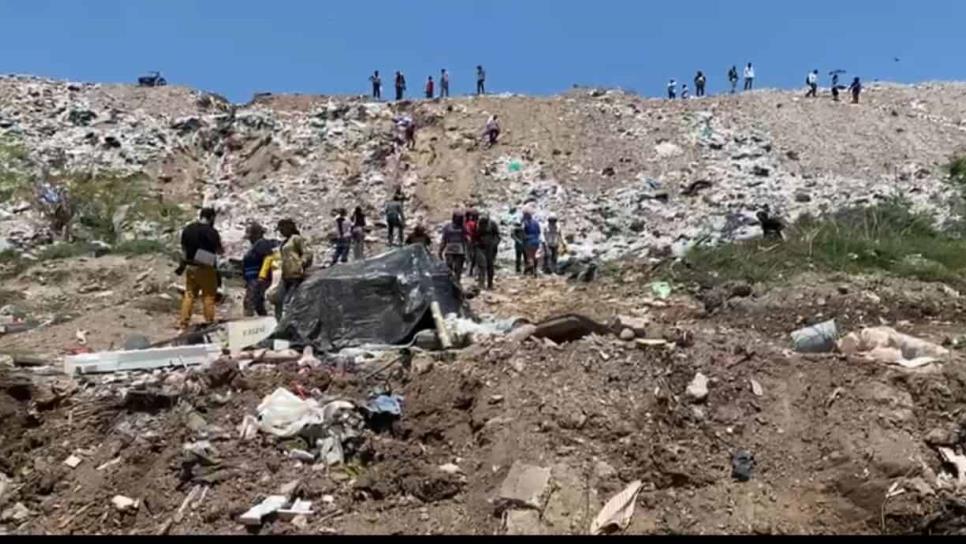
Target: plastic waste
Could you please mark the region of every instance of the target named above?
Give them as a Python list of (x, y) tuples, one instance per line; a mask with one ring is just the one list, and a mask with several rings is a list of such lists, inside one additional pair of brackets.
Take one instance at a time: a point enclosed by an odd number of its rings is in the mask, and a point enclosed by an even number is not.
[(512, 173), (520, 172), (522, 169), (522, 163), (518, 161), (511, 161), (508, 165), (508, 171)]
[(670, 297), (672, 293), (672, 287), (668, 282), (658, 281), (650, 284), (650, 289), (653, 294), (657, 297), (662, 300), (666, 299)]
[(827, 353), (832, 351), (836, 345), (836, 340), (838, 335), (835, 320), (829, 321), (795, 331), (791, 335), (795, 351), (801, 353)]
[(739, 450), (734, 455), (732, 459), (732, 477), (741, 482), (746, 482), (750, 480), (752, 471), (755, 465), (755, 459), (753, 453), (743, 450)]
[(637, 497), (643, 484), (639, 481), (635, 481), (617, 495), (611, 498), (593, 521), (590, 528), (590, 534), (596, 535), (615, 530), (624, 530), (629, 524), (633, 516)]
[(401, 416), (402, 410), (401, 404), (404, 398), (397, 395), (380, 395), (369, 401), (366, 407), (370, 412), (380, 414), (389, 414), (395, 416)]
[(315, 400), (303, 400), (284, 388), (279, 388), (264, 400), (258, 407), (259, 425), (262, 431), (280, 437), (290, 437), (296, 435), (307, 425), (320, 424), (324, 422), (324, 413)]

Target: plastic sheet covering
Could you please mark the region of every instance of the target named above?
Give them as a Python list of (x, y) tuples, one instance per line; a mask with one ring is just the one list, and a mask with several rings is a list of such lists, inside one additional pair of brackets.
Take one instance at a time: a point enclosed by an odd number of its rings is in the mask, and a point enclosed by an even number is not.
[(431, 257), (423, 245), (413, 245), (380, 255), (368, 260), (334, 266), (309, 277), (286, 305), (283, 318), (272, 338), (266, 341), (269, 346), (274, 339), (286, 340), (299, 347), (312, 345), (317, 352), (329, 352), (370, 344), (398, 345), (408, 343), (419, 330), (435, 328), (429, 308), (432, 300), (438, 301), (444, 315), (454, 314), (461, 316), (466, 315), (461, 290), (452, 279), (445, 265)]

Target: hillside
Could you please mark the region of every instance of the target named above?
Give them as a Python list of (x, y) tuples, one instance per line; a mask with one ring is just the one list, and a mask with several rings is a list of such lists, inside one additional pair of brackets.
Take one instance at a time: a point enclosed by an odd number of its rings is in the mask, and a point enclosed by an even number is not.
[[(777, 90), (686, 101), (647, 100), (614, 91), (581, 89), (553, 98), (498, 96), (386, 104), (351, 97), (263, 96), (246, 105), (231, 105), (216, 95), (180, 87), (143, 88), (0, 76), (0, 534), (586, 534), (605, 503), (626, 488), (638, 489), (621, 530), (628, 534), (965, 534), (966, 520), (966, 245), (951, 227), (960, 195), (946, 170), (951, 158), (966, 151), (966, 84), (873, 85), (859, 106)], [(368, 235), (370, 255), (385, 249), (380, 210), (397, 184), (409, 195), (410, 218), (439, 228), (455, 207), (476, 206), (498, 216), (504, 234), (495, 290), (476, 292), (469, 277), (461, 285), (478, 323), (458, 322), (471, 331), (462, 350), (353, 348), (309, 357), (283, 350), (222, 358), (207, 366), (67, 376), (62, 363), (68, 354), (117, 350), (139, 336), (164, 345), (177, 335), (177, 233), (202, 205), (215, 205), (230, 259), (242, 257), (245, 224), (295, 217), (322, 267), (328, 264), (333, 209), (362, 205), (375, 225)], [(545, 274), (529, 279), (514, 273), (507, 230), (527, 202), (534, 202), (539, 219), (558, 214), (576, 255), (596, 259), (599, 273), (588, 282)], [(354, 402), (331, 443), (312, 425), (285, 439), (257, 429), (259, 405), (280, 387), (321, 403)], [(818, 354), (794, 351), (791, 332), (832, 319), (840, 337), (885, 325), (915, 338), (876, 351), (843, 344)], [(68, 187), (77, 207), (73, 243), (54, 243), (33, 191), (44, 178)], [(576, 313), (608, 326), (580, 338), (537, 338), (525, 324)], [(312, 513), (241, 523), (246, 510), (277, 494), (312, 501)], [(386, 426), (356, 418), (379, 392), (402, 395), (400, 416)], [(413, 115), (419, 127), (415, 150), (393, 151), (392, 118), (402, 112)], [(241, 320), (244, 289), (239, 279), (226, 276), (218, 317)], [(791, 225), (784, 240), (762, 240), (755, 213), (766, 208)], [(499, 114), (505, 134), (492, 150), (478, 145), (484, 122)], [(937, 357), (918, 358), (916, 338)]]

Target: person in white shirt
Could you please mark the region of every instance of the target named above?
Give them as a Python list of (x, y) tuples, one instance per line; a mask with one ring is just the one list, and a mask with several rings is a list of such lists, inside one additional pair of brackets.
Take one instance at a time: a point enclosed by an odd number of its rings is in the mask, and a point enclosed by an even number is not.
[(748, 91), (753, 89), (753, 84), (755, 77), (755, 72), (752, 63), (749, 62), (744, 70), (744, 90)]
[(806, 82), (809, 88), (806, 98), (813, 97), (811, 98), (817, 97), (818, 83), (818, 70), (816, 69), (807, 75)]
[(676, 98), (676, 80), (671, 79), (667, 85), (668, 99), (672, 100)]

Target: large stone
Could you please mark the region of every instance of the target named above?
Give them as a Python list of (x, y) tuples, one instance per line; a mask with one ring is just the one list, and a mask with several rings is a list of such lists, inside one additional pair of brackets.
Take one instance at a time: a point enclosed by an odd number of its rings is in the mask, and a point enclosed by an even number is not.
[(686, 392), (689, 398), (690, 398), (695, 402), (704, 402), (708, 395), (708, 379), (703, 373), (698, 373), (687, 388)]
[(529, 508), (537, 510), (543, 509), (550, 487), (551, 469), (525, 464), (519, 461), (515, 461), (500, 488), (496, 503), (498, 509), (515, 508)]

